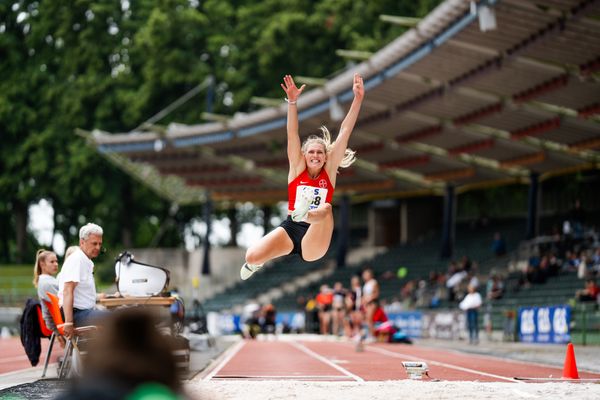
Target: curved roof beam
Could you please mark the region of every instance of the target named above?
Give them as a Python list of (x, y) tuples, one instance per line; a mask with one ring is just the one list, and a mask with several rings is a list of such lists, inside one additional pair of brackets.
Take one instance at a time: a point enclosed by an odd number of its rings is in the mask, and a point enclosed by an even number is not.
[[(516, 63), (526, 65), (547, 72), (554, 72), (558, 74), (567, 74), (582, 80), (592, 80), (596, 82), (600, 81), (599, 77), (589, 73), (584, 66), (575, 66), (567, 64), (559, 64), (525, 56), (513, 56), (510, 60)], [(499, 57), (500, 60), (505, 60), (506, 54), (484, 46), (463, 41), (456, 39), (449, 39), (446, 44), (459, 48), (465, 49), (493, 57)]]
[[(160, 197), (165, 198), (175, 204), (183, 205), (200, 203), (206, 201), (206, 192), (204, 189), (187, 185), (184, 179), (174, 175), (163, 175), (153, 166), (148, 163), (135, 162), (124, 156), (115, 152), (107, 151), (100, 151), (100, 154), (112, 164), (118, 167), (148, 187)], [(76, 129), (75, 133), (84, 138), (87, 144), (96, 148), (92, 133), (81, 129)]]
[[(434, 92), (440, 89), (447, 90), (453, 90), (462, 95), (487, 101), (495, 101), (497, 106), (485, 106), (466, 115), (455, 118), (451, 121), (441, 119), (413, 111), (405, 111), (406, 115), (421, 121), (439, 125), (450, 125), (455, 127), (472, 125), (476, 126), (475, 132), (485, 133), (494, 132), (494, 127), (487, 130), (480, 130), (481, 125), (474, 123), (477, 119), (488, 116), (493, 113), (501, 112), (504, 106), (514, 109), (520, 109), (535, 113), (543, 112), (553, 114), (557, 117), (567, 118), (581, 123), (580, 112), (576, 110), (556, 106), (546, 103), (532, 100), (526, 101), (516, 101), (510, 98), (468, 87), (447, 87), (441, 82), (410, 73), (400, 72), (398, 77), (429, 86)], [(587, 161), (600, 162), (600, 154), (592, 151), (583, 152), (574, 147), (570, 147), (553, 141), (537, 139), (533, 140), (526, 140), (526, 135), (522, 135), (515, 132), (501, 133), (494, 136), (509, 140), (519, 139), (530, 146), (569, 155)], [(523, 94), (535, 95), (535, 91), (547, 93), (543, 88), (538, 90), (537, 86), (532, 88), (523, 90), (520, 94), (514, 94), (513, 98), (523, 98)], [(548, 84), (552, 90), (559, 90), (562, 86), (561, 82), (566, 82), (562, 79), (554, 83), (555, 77)], [(588, 120), (597, 122), (600, 118), (591, 116)], [(441, 133), (441, 129), (432, 129), (437, 133)]]
[[(501, 53), (485, 47), (462, 42), (453, 37), (478, 18), (476, 14), (469, 12), (469, 4), (482, 5), (509, 4), (508, 8), (517, 8), (541, 11), (535, 2), (527, 0), (486, 0), (470, 3), (463, 0), (446, 0), (412, 29), (353, 69), (344, 72), (307, 93), (299, 107), (301, 121), (328, 111), (332, 95), (340, 103), (347, 103), (352, 97), (349, 78), (355, 70), (365, 75), (365, 88), (369, 90), (381, 85), (391, 78), (408, 76), (404, 70), (427, 56), (438, 47), (448, 43), (452, 46), (467, 46), (471, 50), (490, 57), (470, 70), (457, 71), (460, 75), (445, 82), (429, 82), (433, 89), (424, 95), (419, 95), (392, 107), (366, 99), (365, 104), (375, 112), (357, 122), (357, 133), (374, 142), (398, 146), (395, 140), (364, 132), (363, 128), (373, 122), (400, 114), (426, 121), (432, 126), (429, 132), (415, 132), (413, 136), (399, 140), (412, 150), (424, 155), (421, 160), (439, 158), (457, 160), (466, 167), (438, 174), (422, 175), (398, 167), (404, 164), (386, 166), (364, 160), (357, 162), (356, 167), (381, 174), (385, 173), (387, 177), (410, 182), (429, 191), (444, 183), (431, 179), (447, 180), (460, 179), (475, 173), (475, 167), (487, 168), (508, 176), (522, 176), (529, 171), (521, 166), (539, 163), (549, 151), (573, 157), (573, 150), (597, 145), (591, 141), (571, 146), (540, 140), (534, 136), (553, 126), (555, 119), (571, 119), (575, 115), (597, 123), (596, 116), (600, 111), (598, 104), (591, 104), (579, 110), (559, 109), (532, 100), (545, 90), (561, 84), (561, 80), (540, 88), (534, 87), (506, 99), (494, 94), (486, 93), (467, 87), (469, 81), (493, 71), (507, 61), (523, 64), (566, 79), (571, 76), (596, 83), (600, 60), (592, 60), (576, 68), (553, 64), (523, 56), (525, 50), (562, 32), (566, 26), (580, 20), (590, 23), (583, 13), (596, 1), (581, 1), (570, 3), (562, 9), (549, 8), (539, 21), (543, 26), (534, 31), (526, 30), (527, 37), (512, 40), (505, 52)], [(189, 126), (171, 125), (165, 137), (159, 134), (119, 135), (109, 138), (104, 137), (97, 141), (99, 150), (126, 152), (151, 151), (158, 142), (162, 146), (170, 144), (176, 147), (194, 147), (256, 135), (285, 126), (285, 106), (281, 105), (242, 116), (235, 116), (224, 123)], [(447, 121), (414, 112), (414, 107), (425, 101), (438, 98), (449, 90), (455, 90), (459, 94), (481, 99), (493, 104)], [(508, 133), (475, 124), (477, 119), (501, 111), (503, 107), (518, 107), (530, 113), (556, 116), (540, 127), (527, 127)], [(533, 153), (509, 160), (498, 161), (470, 154), (478, 149), (492, 146), (499, 140), (513, 141), (515, 139), (532, 148)], [(440, 132), (444, 129), (455, 129), (480, 135), (482, 139), (463, 146), (447, 149), (419, 143), (419, 139), (434, 134), (436, 129)], [(251, 162), (237, 154), (227, 160), (230, 165), (243, 169)], [(596, 152), (585, 150), (583, 160), (597, 160)], [(277, 172), (266, 167), (261, 173), (267, 176)], [(372, 183), (387, 186), (391, 179)]]
[(443, 189), (443, 185), (438, 182), (434, 182), (427, 178), (425, 175), (413, 172), (406, 169), (398, 168), (382, 168), (379, 164), (358, 158), (354, 164), (359, 168), (376, 173), (381, 173), (393, 179), (402, 181), (414, 184), (421, 188), (428, 189)]

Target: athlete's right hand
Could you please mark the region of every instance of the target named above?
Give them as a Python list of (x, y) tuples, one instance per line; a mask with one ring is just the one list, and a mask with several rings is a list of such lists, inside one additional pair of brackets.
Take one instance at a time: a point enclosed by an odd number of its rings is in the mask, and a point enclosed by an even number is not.
[(305, 83), (298, 89), (291, 75), (284, 75), (284, 83), (280, 84), (282, 88), (285, 92), (287, 96), (288, 101), (293, 102), (297, 101), (298, 98), (306, 86)]

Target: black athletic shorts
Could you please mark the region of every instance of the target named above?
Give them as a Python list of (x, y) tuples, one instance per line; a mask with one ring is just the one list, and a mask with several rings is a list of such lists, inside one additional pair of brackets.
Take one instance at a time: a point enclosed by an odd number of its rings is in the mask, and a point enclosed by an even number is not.
[(280, 225), (286, 232), (292, 241), (293, 245), (293, 248), (289, 255), (294, 254), (298, 254), (302, 259), (302, 249), (301, 244), (302, 240), (306, 233), (310, 225), (305, 222), (294, 222), (288, 214), (287, 219), (283, 221)]

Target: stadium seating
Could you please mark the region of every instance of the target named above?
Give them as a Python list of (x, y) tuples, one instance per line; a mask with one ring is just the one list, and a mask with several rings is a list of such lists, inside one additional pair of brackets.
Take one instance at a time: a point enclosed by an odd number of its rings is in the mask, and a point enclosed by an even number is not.
[[(572, 273), (549, 278), (546, 283), (516, 290), (517, 275), (505, 272), (510, 259), (515, 256), (514, 252), (502, 257), (496, 257), (491, 250), (491, 244), (494, 232), (501, 232), (507, 243), (508, 251), (515, 251), (525, 235), (525, 221), (520, 219), (502, 221), (483, 227), (474, 227), (469, 224), (457, 224), (454, 252), (457, 260), (465, 254), (478, 264), (478, 274), (480, 278), (480, 292), (485, 296), (485, 284), (487, 276), (492, 269), (505, 273), (507, 291), (504, 297), (489, 303), (491, 308), (484, 307), (480, 315), (481, 320), (486, 309), (491, 311), (492, 325), (495, 330), (502, 329), (508, 311), (512, 312), (523, 306), (566, 304), (573, 298), (575, 291), (582, 287), (582, 282)], [(400, 297), (400, 290), (407, 281), (427, 279), (431, 270), (443, 273), (447, 271), (449, 260), (440, 258), (440, 232), (435, 232), (419, 242), (391, 247), (385, 252), (358, 264), (336, 269), (321, 280), (274, 300), (274, 304), (278, 311), (298, 311), (297, 297), (301, 296), (307, 299), (314, 297), (323, 283), (331, 286), (338, 281), (348, 286), (352, 275), (358, 274), (367, 266), (372, 267), (380, 284), (381, 298), (389, 302)], [(282, 259), (266, 267), (248, 282), (239, 283), (208, 300), (204, 306), (207, 311), (229, 310), (235, 305), (243, 305), (247, 300), (255, 298), (271, 289), (279, 287), (310, 272), (325, 268), (334, 258), (337, 248), (333, 244), (327, 256), (317, 262), (307, 263), (295, 256)], [(456, 309), (456, 304), (443, 299), (439, 308)], [(401, 279), (396, 274), (400, 267), (406, 267), (406, 274)]]
[(238, 282), (233, 286), (205, 301), (203, 306), (206, 311), (214, 311), (229, 310), (238, 305), (243, 305), (247, 300), (255, 298), (271, 289), (279, 287), (292, 279), (321, 268), (325, 265), (326, 259), (310, 263), (303, 261), (297, 256), (291, 256), (267, 265), (248, 281)]
[[(399, 295), (400, 288), (408, 281), (414, 279), (427, 279), (430, 271), (445, 273), (448, 267), (449, 259), (440, 259), (440, 232), (433, 232), (425, 239), (419, 242), (391, 247), (385, 252), (357, 265), (350, 265), (345, 268), (337, 269), (322, 281), (310, 285), (274, 301), (277, 309), (283, 311), (291, 311), (297, 309), (296, 299), (299, 295), (309, 299), (318, 293), (320, 285), (324, 283), (331, 286), (338, 281), (348, 286), (352, 275), (357, 274), (364, 268), (368, 266), (372, 267), (380, 285), (380, 297), (388, 302)], [(521, 219), (507, 220), (483, 227), (474, 228), (469, 224), (457, 224), (455, 247), (456, 258), (466, 255), (479, 264), (479, 274), (486, 274), (493, 268), (506, 267), (508, 256), (499, 258), (493, 255), (491, 248), (491, 244), (494, 232), (498, 231), (502, 233), (509, 249), (515, 249), (524, 236), (524, 228), (525, 222)], [(401, 280), (395, 275), (400, 267), (406, 267), (406, 274)]]

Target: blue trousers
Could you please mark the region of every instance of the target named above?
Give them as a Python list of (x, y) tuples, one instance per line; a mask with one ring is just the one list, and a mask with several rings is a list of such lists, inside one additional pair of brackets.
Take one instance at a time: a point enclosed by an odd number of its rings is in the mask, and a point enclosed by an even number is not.
[(467, 322), (467, 326), (469, 333), (469, 339), (470, 343), (474, 343), (478, 342), (478, 309), (470, 309), (466, 311)]
[(93, 325), (98, 323), (98, 321), (107, 316), (109, 312), (104, 310), (90, 309), (73, 309), (73, 320), (75, 327), (78, 327), (88, 325)]

